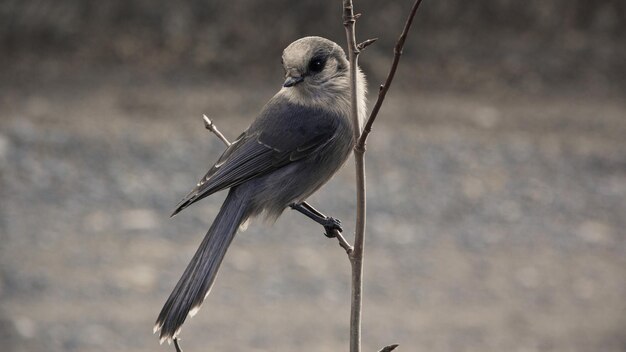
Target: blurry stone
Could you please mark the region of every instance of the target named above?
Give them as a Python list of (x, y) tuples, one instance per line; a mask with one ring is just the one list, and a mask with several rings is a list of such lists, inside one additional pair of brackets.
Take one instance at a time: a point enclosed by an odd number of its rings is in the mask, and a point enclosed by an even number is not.
[(83, 218), (83, 227), (89, 231), (100, 232), (106, 229), (110, 226), (111, 221), (111, 217), (105, 212), (99, 210), (90, 213)]
[(501, 192), (506, 186), (507, 182), (509, 182), (511, 175), (505, 170), (499, 168), (495, 168), (489, 171), (482, 180), (487, 189), (491, 192)]
[(589, 243), (598, 244), (605, 244), (611, 242), (612, 232), (611, 227), (603, 223), (595, 221), (589, 220), (582, 223), (577, 230), (577, 234), (580, 238)]
[(475, 200), (481, 198), (485, 190), (482, 180), (474, 177), (464, 177), (462, 183), (462, 187), (463, 193), (468, 199)]
[(503, 201), (499, 206), (499, 211), (502, 216), (509, 222), (516, 222), (521, 218), (522, 214), (519, 204), (513, 201)]
[(0, 135), (0, 162), (1, 162), (5, 161), (9, 151), (10, 146), (10, 142), (8, 138), (1, 134)]
[(178, 248), (177, 244), (161, 238), (151, 236), (144, 238), (137, 236), (128, 245), (128, 253), (136, 253), (141, 255), (142, 259), (151, 260), (159, 260), (173, 256), (175, 252), (177, 252)]
[(589, 299), (593, 298), (595, 292), (595, 288), (593, 283), (590, 279), (582, 278), (575, 281), (573, 287), (574, 293), (580, 298), (585, 299)]
[(515, 351), (520, 352), (538, 352), (539, 350), (538, 348), (531, 346), (522, 346), (524, 347), (520, 347)]
[(585, 36), (579, 31), (567, 31), (564, 36), (563, 42), (565, 47), (569, 50), (575, 51), (576, 50), (580, 50), (584, 48), (585, 44)]
[(499, 230), (496, 230), (490, 229), (484, 232), (483, 231), (482, 237), (485, 242), (489, 244), (493, 244), (498, 243), (504, 238), (503, 231)]
[(18, 138), (23, 139), (28, 142), (31, 142), (37, 139), (38, 135), (38, 131), (33, 123), (29, 120), (25, 118), (18, 118), (13, 121), (11, 126), (13, 131), (18, 137)]
[(148, 230), (153, 229), (157, 227), (159, 223), (156, 213), (152, 210), (148, 209), (132, 209), (122, 214), (121, 219), (121, 225), (124, 229), (129, 230)]
[(473, 116), (475, 123), (479, 126), (486, 129), (490, 129), (496, 126), (500, 119), (500, 113), (496, 108), (488, 106), (484, 106), (486, 107), (481, 107), (476, 110)]
[(609, 31), (615, 28), (620, 22), (620, 18), (618, 13), (614, 7), (609, 4), (604, 4), (606, 5), (600, 7), (598, 11), (597, 10), (594, 17), (593, 25), (597, 30), (604, 31)]
[(37, 329), (35, 322), (31, 319), (27, 317), (21, 316), (22, 317), (17, 317), (14, 321), (15, 328), (18, 333), (22, 338), (26, 339), (30, 339), (35, 337)]
[(393, 241), (395, 243), (401, 245), (406, 245), (410, 244), (415, 241), (416, 235), (416, 228), (412, 223), (408, 223), (403, 221), (396, 221), (393, 226), (385, 229), (383, 233), (388, 234), (387, 240)]
[(104, 326), (97, 324), (90, 324), (82, 328), (81, 338), (82, 342), (88, 345), (97, 346), (103, 345), (110, 341), (109, 335), (111, 335), (108, 329)]
[(129, 268), (125, 268), (119, 272), (115, 275), (118, 283), (122, 287), (139, 289), (148, 290), (153, 288), (156, 282), (156, 273), (152, 267), (145, 265), (137, 265)]
[(19, 343), (18, 340), (22, 340), (17, 337), (18, 333), (16, 331), (15, 323), (7, 317), (0, 315), (0, 338), (2, 342), (2, 349), (4, 350), (11, 351), (15, 350), (15, 346)]
[(26, 111), (29, 116), (33, 116), (37, 117), (42, 116), (50, 112), (51, 108), (51, 105), (49, 100), (42, 97), (33, 97), (26, 102)]
[(529, 266), (521, 269), (517, 272), (516, 277), (519, 283), (523, 286), (527, 288), (534, 288), (538, 286), (540, 278), (539, 273), (535, 267)]
[(541, 142), (541, 150), (547, 155), (551, 157), (561, 157), (561, 156), (563, 152), (564, 148), (561, 141), (557, 138), (552, 137), (546, 139)]
[(531, 200), (538, 203), (545, 204), (551, 204), (554, 200), (554, 195), (553, 190), (543, 184), (534, 179), (529, 180), (530, 185), (525, 191), (525, 195)]
[(232, 248), (228, 256), (228, 262), (233, 265), (234, 268), (239, 271), (246, 271), (253, 268), (256, 263), (254, 258), (252, 254), (248, 251), (244, 249), (238, 248)]
[(293, 257), (293, 261), (298, 265), (304, 269), (308, 271), (309, 274), (316, 274), (326, 271), (327, 265), (323, 258), (318, 252), (311, 248), (305, 247), (298, 247), (293, 249), (292, 253)]
[(322, 298), (324, 302), (340, 302), (343, 298), (343, 291), (342, 291), (335, 285), (325, 285), (323, 288), (322, 294)]

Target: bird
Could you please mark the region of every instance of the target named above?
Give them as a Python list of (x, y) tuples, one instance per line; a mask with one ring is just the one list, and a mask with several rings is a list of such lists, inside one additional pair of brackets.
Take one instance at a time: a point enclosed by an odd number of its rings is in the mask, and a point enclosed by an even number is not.
[[(284, 49), (281, 62), (285, 73), (285, 79), (279, 91), (269, 100), (246, 130), (228, 147), (190, 193), (182, 199), (173, 212), (172, 217), (194, 203), (216, 192), (228, 189), (228, 193), (218, 213), (196, 252), (164, 305), (154, 325), (154, 333), (159, 333), (160, 342), (176, 340), (187, 317), (194, 316), (211, 290), (221, 263), (236, 233), (253, 217), (263, 216), (270, 221), (276, 220), (287, 208), (291, 207), (323, 225), (329, 238), (331, 229), (341, 230), (340, 221), (324, 215), (308, 204), (305, 200), (321, 187), (338, 171), (348, 158), (355, 144), (355, 131), (362, 123), (356, 126), (351, 118), (350, 64), (343, 49), (333, 41), (318, 36), (310, 36), (296, 40)], [(358, 115), (361, 120), (366, 112), (366, 79), (361, 69), (357, 67), (357, 84), (356, 88)]]

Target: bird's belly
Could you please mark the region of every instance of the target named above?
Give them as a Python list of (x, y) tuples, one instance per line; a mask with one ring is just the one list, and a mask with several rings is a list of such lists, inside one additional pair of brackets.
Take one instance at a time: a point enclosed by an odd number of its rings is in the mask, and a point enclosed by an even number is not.
[(289, 204), (296, 202), (302, 202), (322, 186), (337, 172), (347, 159), (351, 150), (350, 144), (343, 146), (328, 146), (334, 148), (332, 153), (322, 150), (314, 156), (295, 162), (254, 180), (249, 183), (254, 194), (253, 203), (257, 213), (264, 211), (270, 220), (277, 218)]

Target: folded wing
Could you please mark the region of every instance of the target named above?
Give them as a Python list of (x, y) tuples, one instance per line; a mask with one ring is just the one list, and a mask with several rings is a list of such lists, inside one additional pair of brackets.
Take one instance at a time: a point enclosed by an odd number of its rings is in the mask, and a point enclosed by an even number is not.
[(253, 178), (266, 174), (291, 163), (309, 156), (335, 138), (335, 120), (319, 111), (293, 105), (290, 109), (289, 104), (283, 104), (278, 108), (266, 108), (262, 114), (249, 129), (240, 136), (231, 146), (227, 148), (215, 164), (188, 195), (181, 200), (172, 215), (173, 216), (192, 204), (203, 198), (221, 190), (236, 186)]

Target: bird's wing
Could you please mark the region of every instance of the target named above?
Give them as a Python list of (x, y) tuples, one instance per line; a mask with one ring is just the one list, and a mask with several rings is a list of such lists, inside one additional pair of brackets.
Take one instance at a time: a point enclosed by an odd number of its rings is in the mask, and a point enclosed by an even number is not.
[(221, 190), (236, 186), (248, 180), (265, 174), (308, 156), (331, 141), (336, 135), (336, 119), (327, 112), (284, 103), (280, 104), (268, 105), (247, 131), (242, 134), (223, 154), (198, 184), (177, 206), (172, 216), (176, 214), (193, 203), (209, 195)]

